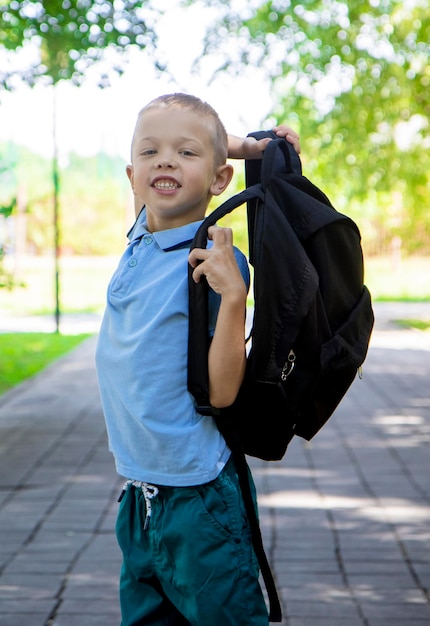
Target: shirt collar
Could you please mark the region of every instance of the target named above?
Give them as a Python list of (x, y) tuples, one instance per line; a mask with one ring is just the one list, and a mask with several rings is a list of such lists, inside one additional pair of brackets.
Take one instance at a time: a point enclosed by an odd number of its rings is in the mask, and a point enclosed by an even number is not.
[(153, 236), (159, 247), (165, 251), (185, 247), (191, 243), (198, 228), (203, 220), (186, 224), (183, 226), (162, 231), (150, 233), (147, 228), (146, 215), (146, 211), (143, 207), (134, 224), (127, 235), (130, 243), (134, 242), (147, 234)]

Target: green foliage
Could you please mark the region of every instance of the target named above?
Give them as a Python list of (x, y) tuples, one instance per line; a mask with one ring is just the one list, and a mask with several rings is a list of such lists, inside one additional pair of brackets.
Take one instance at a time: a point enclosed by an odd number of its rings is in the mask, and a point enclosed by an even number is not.
[(127, 210), (130, 206), (132, 197), (129, 182), (125, 173), (125, 165), (122, 159), (101, 154), (94, 157), (83, 159), (75, 155), (70, 155), (69, 163), (62, 173), (61, 210), (62, 247), (66, 250), (72, 250), (77, 254), (100, 254), (113, 253), (123, 249), (125, 242), (125, 235), (132, 222), (132, 218)]
[[(84, 80), (87, 70), (96, 62), (103, 58), (105, 49), (108, 48), (120, 54), (131, 45), (154, 50), (156, 39), (153, 28), (158, 12), (149, 1), (141, 2), (134, 0), (45, 0), (37, 2), (33, 0), (14, 0), (8, 3), (3, 0), (0, 4), (0, 46), (8, 50), (17, 51), (26, 50), (31, 44), (39, 48), (40, 58), (33, 58), (31, 63), (19, 70), (13, 66), (9, 67), (4, 65), (0, 71), (0, 86), (9, 89), (14, 87), (18, 78), (31, 85), (44, 76), (48, 76), (54, 85), (62, 79), (69, 80), (78, 85)], [(122, 69), (118, 55), (108, 71), (121, 73)], [(101, 87), (106, 84), (108, 70), (100, 80)]]
[(205, 52), (221, 55), (221, 68), (240, 74), (243, 64), (262, 68), (272, 82), (277, 122), (286, 121), (300, 131), (305, 173), (327, 192), (338, 209), (348, 212), (361, 224), (366, 220), (371, 246), (376, 250), (383, 245), (387, 250), (393, 239), (400, 237), (407, 251), (428, 250), (430, 245), (430, 214), (428, 207), (430, 180), (430, 74), (429, 53), (430, 29), (430, 0), (376, 0), (370, 3), (348, 3), (337, 0), (308, 0), (298, 3), (280, 0), (252, 2), (246, 7), (221, 0), (211, 0), (203, 4), (219, 7), (221, 18), (208, 31)]
[(16, 280), (13, 274), (5, 265), (5, 254), (4, 247), (0, 244), (0, 289), (4, 289), (11, 290), (18, 286), (23, 286), (22, 282)]
[[(111, 256), (96, 256), (86, 257), (74, 255), (63, 255), (60, 259), (61, 285), (60, 293), (61, 307), (62, 312), (67, 314), (80, 313), (92, 313), (101, 314), (104, 310), (108, 283), (118, 263), (119, 257), (124, 247)], [(55, 303), (54, 296), (54, 260), (52, 255), (36, 256), (28, 255), (20, 259), (18, 276), (23, 279), (23, 284), (10, 291), (4, 291), (1, 295), (1, 315), (9, 318), (28, 316), (52, 315)]]
[(2, 216), (6, 218), (10, 217), (16, 205), (16, 197), (13, 197), (9, 204), (5, 206), (0, 206), (0, 216)]
[(35, 375), (61, 356), (75, 347), (90, 335), (86, 334), (72, 335), (50, 334), (46, 333), (0, 333), (0, 395), (31, 376)]
[[(5, 251), (7, 243), (5, 235), (2, 232), (1, 226), (6, 224), (6, 220), (11, 216), (16, 206), (16, 197), (12, 195), (5, 204), (1, 204), (1, 198), (0, 201), (0, 288), (12, 289), (15, 285), (15, 280), (12, 274), (5, 266)], [(7, 178), (10, 172), (9, 168), (0, 160), (0, 180), (2, 184)]]
[[(124, 247), (125, 235), (131, 223), (128, 207), (132, 204), (129, 183), (125, 173), (125, 163), (118, 157), (112, 157), (102, 154), (86, 158), (71, 154), (60, 170), (61, 182), (59, 197), (60, 211), (61, 246), (63, 251), (76, 254), (114, 254)], [(13, 173), (0, 189), (0, 205), (6, 203), (19, 186), (25, 205), (21, 207), (25, 216), (26, 228), (27, 251), (40, 254), (53, 249), (54, 235), (52, 185), (52, 161), (36, 155), (24, 147), (0, 144), (0, 158), (7, 162), (7, 155), (14, 155), (10, 162)]]

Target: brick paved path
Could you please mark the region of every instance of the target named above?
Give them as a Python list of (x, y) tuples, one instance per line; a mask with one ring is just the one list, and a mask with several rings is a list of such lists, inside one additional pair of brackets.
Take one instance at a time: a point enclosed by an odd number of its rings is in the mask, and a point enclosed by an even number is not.
[[(356, 380), (336, 414), (310, 444), (295, 438), (282, 462), (269, 464), (251, 460), (258, 489), (263, 533), (284, 606), (284, 626), (422, 626), (430, 624), (430, 335), (416, 331), (397, 331), (389, 322), (391, 316), (415, 317), (417, 311), (393, 311), (387, 306), (376, 307), (380, 316), (364, 371), (364, 380)], [(120, 558), (114, 535), (117, 495), (122, 483), (115, 473), (107, 445), (97, 390), (93, 359), (95, 340), (90, 339), (54, 366), (0, 398), (0, 626), (119, 626), (117, 593)], [(430, 319), (428, 308), (423, 313)]]

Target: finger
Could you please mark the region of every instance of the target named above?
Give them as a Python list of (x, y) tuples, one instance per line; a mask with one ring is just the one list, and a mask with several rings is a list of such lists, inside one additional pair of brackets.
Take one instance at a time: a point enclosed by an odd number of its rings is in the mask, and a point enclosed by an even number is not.
[(201, 262), (205, 260), (208, 256), (208, 250), (206, 249), (198, 248), (194, 248), (194, 249), (190, 251), (188, 259), (189, 264), (193, 267), (195, 267)]
[(301, 148), (299, 140), (297, 139), (291, 138), (288, 134), (285, 138), (288, 142), (292, 144), (297, 154), (300, 154), (301, 152)]
[(198, 283), (200, 282), (201, 278), (201, 277), (205, 275), (203, 266), (204, 265), (201, 264), (197, 265), (192, 273), (192, 277), (195, 282)]
[(220, 227), (216, 225), (209, 227), (208, 236), (214, 243), (214, 247), (217, 246), (226, 245), (231, 246), (233, 242), (233, 232), (231, 228)]
[(295, 139), (299, 139), (299, 135), (298, 134), (295, 130), (288, 126), (283, 124), (280, 125), (273, 128), (273, 131), (279, 136), (285, 137), (287, 134)]
[(272, 138), (264, 138), (257, 141), (257, 144), (259, 151), (264, 152), (264, 151), (269, 143), (272, 141)]
[(264, 151), (267, 145), (271, 140), (271, 138), (265, 138), (257, 140), (255, 137), (247, 137), (243, 143), (243, 147), (242, 154), (243, 158), (251, 160), (256, 159), (261, 159)]
[(279, 137), (284, 137), (288, 142), (292, 144), (297, 154), (300, 154), (301, 150), (300, 142), (300, 138), (297, 132), (285, 125), (279, 125), (281, 126), (274, 127), (273, 130)]

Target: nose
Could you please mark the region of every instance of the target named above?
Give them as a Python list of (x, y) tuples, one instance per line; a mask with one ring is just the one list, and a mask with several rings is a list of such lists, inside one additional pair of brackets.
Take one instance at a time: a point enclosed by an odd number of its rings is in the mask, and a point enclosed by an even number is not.
[(176, 161), (175, 156), (171, 153), (164, 152), (159, 154), (159, 157), (157, 161), (156, 167), (159, 169), (172, 169), (176, 167)]

